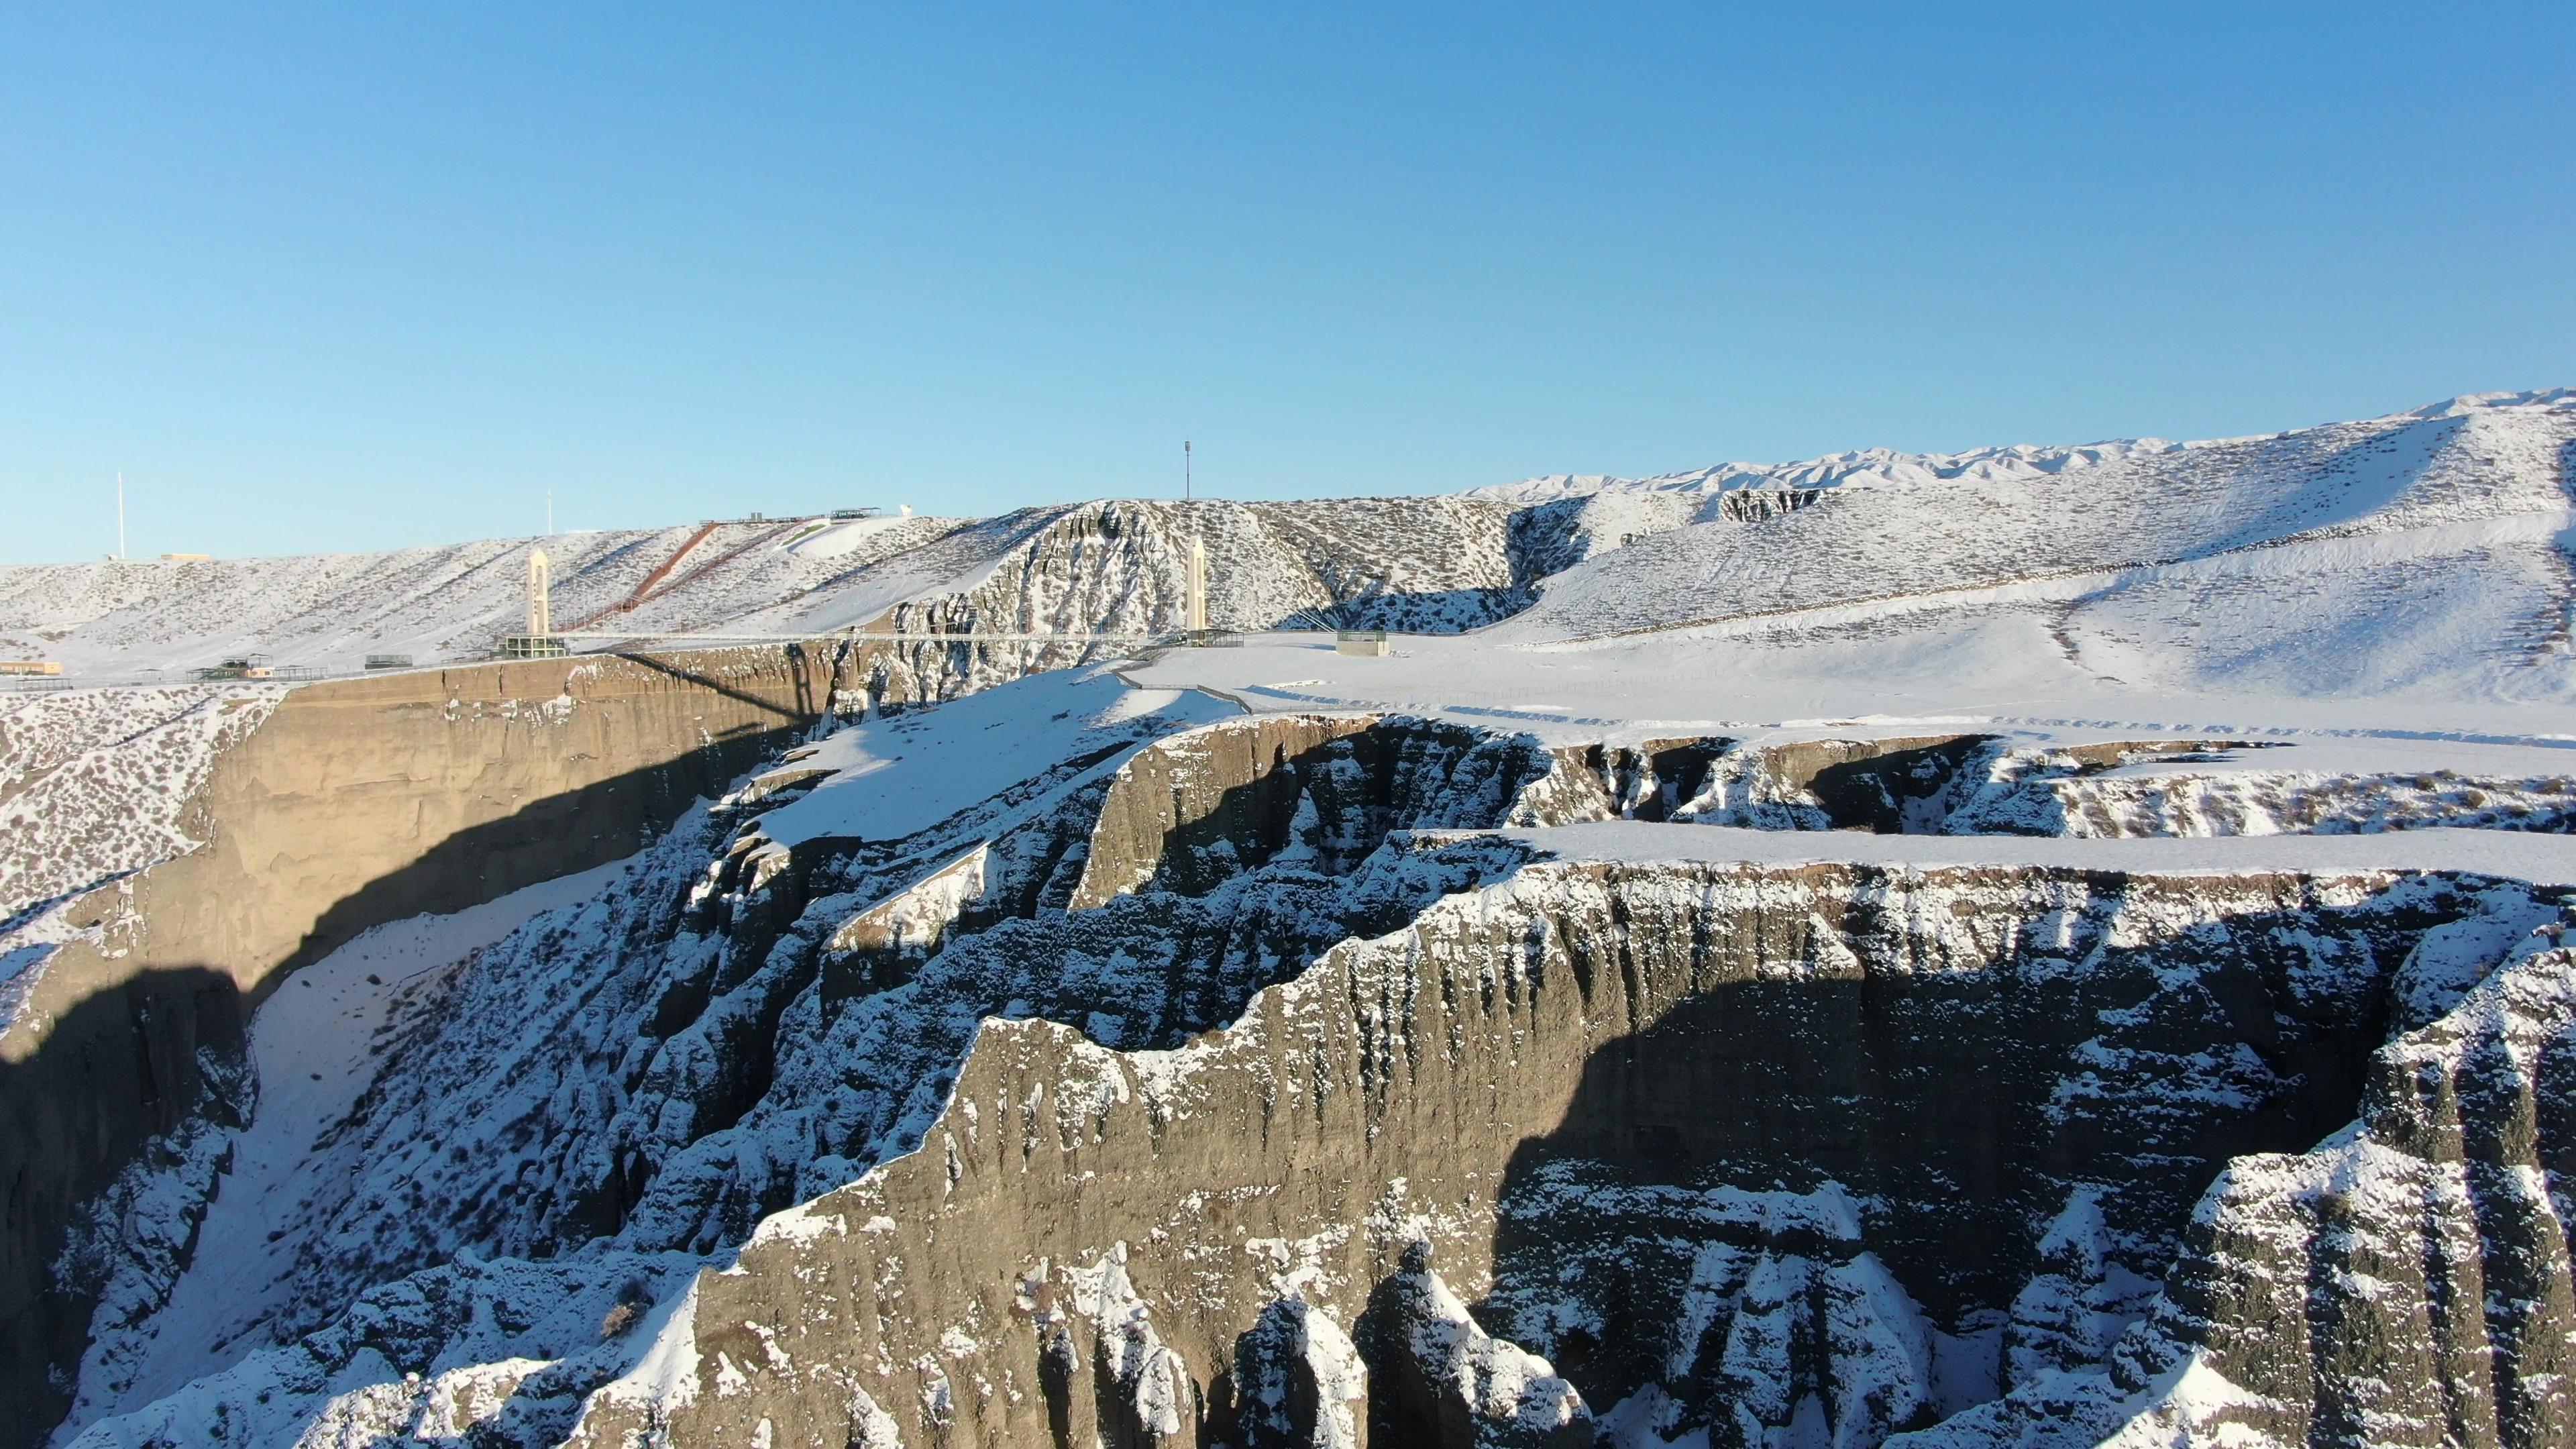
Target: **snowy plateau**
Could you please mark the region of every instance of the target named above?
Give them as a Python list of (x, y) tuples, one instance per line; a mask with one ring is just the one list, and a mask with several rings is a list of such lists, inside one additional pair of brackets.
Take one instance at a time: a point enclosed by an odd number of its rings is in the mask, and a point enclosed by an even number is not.
[[(1558, 476), (1438, 498), (1082, 503), (992, 517), (716, 522), (360, 555), (0, 568), (0, 658), (59, 662), (61, 678), (0, 689), (0, 1302), (0, 1448), (191, 1446), (1721, 1446), (1799, 1449), (2576, 1444), (2576, 390), (2559, 388), (2245, 439), (1841, 455), (1640, 479)], [(540, 544), (571, 657), (501, 661)], [(1180, 638), (1193, 545), (1207, 552), (1209, 647)], [(199, 666), (250, 656), (322, 677), (197, 679)], [(1390, 630), (1391, 654), (1339, 653), (1331, 630)]]

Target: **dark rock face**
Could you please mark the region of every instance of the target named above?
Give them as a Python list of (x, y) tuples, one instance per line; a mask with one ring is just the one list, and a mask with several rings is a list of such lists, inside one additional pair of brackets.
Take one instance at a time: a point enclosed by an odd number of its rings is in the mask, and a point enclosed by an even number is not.
[[(576, 1442), (609, 1443), (653, 1418), (684, 1442), (750, 1435), (765, 1418), (781, 1443), (848, 1433), (847, 1393), (802, 1387), (848, 1377), (923, 1442), (1079, 1443), (1094, 1422), (1189, 1403), (1199, 1442), (1329, 1442), (1321, 1381), (1285, 1320), (1298, 1311), (1349, 1326), (1365, 1363), (1370, 1442), (1549, 1442), (1576, 1414), (1529, 1438), (1520, 1389), (1561, 1374), (1572, 1403), (1620, 1406), (1624, 1422), (1750, 1444), (1808, 1425), (1864, 1446), (1910, 1431), (1957, 1435), (2055, 1401), (2094, 1438), (2151, 1404), (2153, 1335), (2215, 1351), (2218, 1324), (2274, 1321), (2227, 1304), (2191, 1315), (2194, 1262), (2267, 1263), (2213, 1249), (2193, 1204), (2229, 1161), (2304, 1154), (2349, 1118), (2392, 1021), (2453, 1008), (2463, 971), (2454, 924), (2557, 915), (2524, 888), (2422, 878), (2111, 878), (2041, 870), (1539, 864), (1429, 906), (1393, 934), (1336, 947), (1297, 981), (1261, 992), (1240, 1024), (1179, 1051), (1121, 1055), (1042, 1022), (988, 1024), (923, 1148), (767, 1227), (732, 1272), (701, 1277), (693, 1318), (701, 1381), (688, 1402), (619, 1389), (596, 1396)], [(1480, 1308), (1447, 1316), (1419, 1245), (1432, 1243)], [(2534, 1402), (2556, 1403), (2554, 1381), (2502, 1355), (2496, 1372)], [(1084, 1382), (1089, 1400), (1057, 1412), (1033, 1385)], [(1058, 1333), (1039, 1302), (1071, 1303), (1093, 1329)], [(2343, 1350), (2375, 1374), (2403, 1369), (2361, 1338)], [(2564, 1294), (2564, 1254), (2531, 1280)], [(2511, 969), (2563, 971), (2553, 951)]]
[(1082, 878), (1068, 903), (1075, 909), (1089, 908), (1133, 889), (1195, 897), (1272, 862), (1337, 876), (1351, 872), (1397, 830), (1467, 829), (1605, 818), (1612, 812), (1592, 779), (1529, 739), (1428, 720), (1347, 715), (1273, 715), (1215, 724), (1151, 746), (1122, 767), (1101, 806)]
[[(2134, 1423), (2166, 1440), (2544, 1444), (2565, 1433), (2571, 1301), (2563, 1199), (2576, 979), (2555, 894), (2481, 879), (2383, 873), (2130, 876), (2043, 866), (1782, 865), (1552, 859), (1492, 827), (1693, 815), (1737, 788), (1757, 807), (1900, 831), (1959, 811), (1996, 747), (1970, 736), (1743, 751), (1706, 737), (1569, 747), (1413, 718), (1315, 715), (1107, 727), (1048, 770), (904, 839), (768, 837), (761, 817), (819, 778), (794, 760), (683, 823), (579, 920), (536, 924), (457, 973), (342, 1130), (299, 1232), (301, 1293), (270, 1328), (300, 1337), (195, 1390), (186, 1413), (224, 1412), (222, 1443), (439, 1430), (498, 1444), (1563, 1445), (1705, 1436), (1710, 1444), (2092, 1445)], [(191, 1441), (181, 1409), (99, 1428), (99, 1445)], [(416, 1377), (351, 1396), (332, 1386), (375, 1365)]]
[(1486, 1333), (1431, 1268), (1429, 1242), (1417, 1241), (1405, 1249), (1396, 1273), (1378, 1286), (1360, 1325), (1376, 1393), (1369, 1421), (1373, 1443), (1418, 1444), (1447, 1449), (1578, 1449), (1596, 1439), (1596, 1426), (1579, 1393), (1546, 1362)]
[(1367, 1373), (1356, 1346), (1327, 1315), (1293, 1294), (1273, 1301), (1235, 1344), (1231, 1418), (1211, 1424), (1218, 1437), (1247, 1449), (1344, 1449), (1358, 1443), (1362, 1426), (1370, 1423)]
[(2202, 1436), (2249, 1429), (2283, 1442), (2329, 1445), (2556, 1445), (2576, 1442), (2576, 1301), (2570, 1294), (2568, 1174), (2576, 1149), (2576, 983), (2565, 948), (2551, 948), (2505, 967), (2456, 1008), (2373, 1056), (2357, 1125), (2306, 1154), (2253, 1157), (2234, 1163), (2192, 1220), (2184, 1257), (2156, 1317), (2121, 1347), (2113, 1378), (2123, 1385), (2196, 1372), (2235, 1387), (2230, 1397), (2160, 1414)]

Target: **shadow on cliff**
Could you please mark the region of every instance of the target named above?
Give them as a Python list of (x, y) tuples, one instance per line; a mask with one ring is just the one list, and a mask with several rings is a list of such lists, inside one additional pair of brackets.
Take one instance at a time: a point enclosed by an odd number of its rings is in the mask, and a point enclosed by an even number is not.
[[(652, 654), (617, 652), (611, 656), (776, 716), (790, 728), (815, 721), (829, 704), (828, 694), (838, 679), (828, 676), (820, 692), (816, 689), (807, 649), (800, 643), (787, 643), (782, 650), (789, 665), (796, 697), (792, 708), (755, 693), (734, 687), (719, 677), (682, 666)], [(844, 640), (830, 661), (834, 677), (849, 655), (849, 641)]]
[[(1245, 748), (1200, 761), (1146, 751), (1127, 767), (1103, 812), (1093, 851), (1119, 861), (1117, 868), (1095, 867), (1101, 879), (1133, 877), (1140, 888), (1196, 898), (1294, 851), (1299, 865), (1326, 875), (1350, 874), (1398, 830), (1498, 827), (1524, 788), (1552, 768), (1545, 751), (1524, 738), (1442, 721), (1394, 718), (1350, 726), (1318, 725), (1285, 716), (1246, 722), (1253, 735)], [(1123, 827), (1123, 838), (1110, 840), (1112, 821)]]
[[(2197, 1200), (2232, 1156), (2305, 1150), (2354, 1119), (2371, 1054), (2386, 1034), (2387, 982), (2421, 932), (2458, 912), (2285, 910), (2230, 917), (2218, 941), (2192, 934), (2095, 950), (2082, 970), (2033, 970), (2010, 958), (1982, 970), (1929, 970), (1913, 963), (1830, 978), (1721, 981), (1660, 1008), (1634, 1006), (1643, 972), (1623, 951), (1572, 963), (1590, 1014), (1644, 1023), (1590, 1053), (1560, 1121), (1518, 1143), (1506, 1170), (1492, 1244), (1495, 1293), (1475, 1309), (1490, 1330), (1547, 1355), (1599, 1410), (1672, 1373), (1699, 1350), (1670, 1342), (1702, 1241), (1730, 1243), (1741, 1266), (1787, 1256), (1829, 1265), (1871, 1251), (1943, 1332), (1996, 1326), (2037, 1270), (2037, 1241), (2078, 1190), (2097, 1191), (2113, 1242), (2175, 1244)], [(2323, 1005), (2292, 954), (2315, 935), (2338, 936), (2369, 964), (2337, 1002)], [(2253, 1059), (2271, 1088), (2244, 1098), (2240, 1084), (2198, 1074)], [(1837, 926), (1847, 941), (1888, 927), (1858, 919)], [(2093, 886), (2107, 903), (2135, 889), (2108, 877)], [(1697, 978), (1726, 974), (1728, 962), (1702, 957)], [(2159, 977), (2185, 966), (2198, 974), (2180, 988)], [(1818, 1226), (1847, 1213), (1858, 1233)], [(1833, 1370), (1810, 1365), (1819, 1394)]]
[(1316, 612), (1327, 622), (1338, 629), (1382, 629), (1400, 633), (1427, 635), (1459, 634), (1499, 622), (1527, 608), (1535, 596), (1521, 587), (1472, 588), (1378, 593), (1349, 598)]
[(59, 1012), (30, 1058), (0, 1067), (0, 1344), (0, 1399), (26, 1409), (0, 1419), (0, 1449), (40, 1444), (69, 1406), (64, 1390), (84, 1350), (93, 1301), (81, 1287), (56, 1282), (53, 1269), (74, 1216), (156, 1137), (210, 1104), (212, 1076), (243, 1069), (249, 1013), (291, 975), (375, 926), (419, 914), (461, 911), (534, 884), (625, 858), (764, 758), (801, 738), (806, 721), (768, 704), (780, 725), (740, 729), (663, 762), (528, 802), (503, 818), (461, 829), (331, 904), (291, 953), (250, 973), (255, 981), (246, 1001), (233, 972), (204, 966), (149, 970), (83, 997)]
[(63, 1388), (86, 1342), (92, 1300), (82, 1288), (56, 1282), (55, 1266), (77, 1208), (103, 1189), (146, 1142), (207, 1107), (225, 1110), (208, 1088), (207, 1065), (243, 1059), (245, 1010), (230, 976), (203, 966), (148, 971), (87, 997), (57, 1018), (35, 1052), (0, 1065), (0, 1257), (0, 1396), (18, 1408), (0, 1419), (0, 1444), (38, 1443), (70, 1406)]
[(743, 771), (802, 739), (804, 722), (784, 715), (780, 727), (743, 729), (665, 762), (528, 802), (506, 817), (459, 830), (421, 853), (413, 862), (368, 882), (326, 909), (295, 951), (266, 974), (255, 995), (260, 1000), (292, 971), (319, 959), (376, 925), (422, 913), (446, 913), (468, 908), (547, 879), (584, 870), (630, 855), (678, 819), (697, 799), (717, 797)]

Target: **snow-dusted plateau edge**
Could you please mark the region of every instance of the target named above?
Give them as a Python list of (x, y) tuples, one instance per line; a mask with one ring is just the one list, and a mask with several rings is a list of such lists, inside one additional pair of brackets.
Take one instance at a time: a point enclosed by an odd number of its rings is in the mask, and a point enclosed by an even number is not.
[[(1607, 746), (1388, 713), (1242, 715), (1095, 671), (1038, 676), (949, 706), (846, 726), (760, 777), (582, 904), (535, 917), (458, 969), (433, 975), (370, 1089), (294, 1170), (312, 1196), (268, 1221), (280, 1298), (226, 1288), (244, 1254), (180, 1273), (165, 1308), (95, 1355), (78, 1445), (410, 1438), (584, 1443), (1060, 1441), (1065, 1423), (1142, 1443), (1465, 1434), (1456, 1442), (1677, 1443), (1716, 1433), (1958, 1443), (2080, 1442), (2168, 1423), (2180, 1437), (2312, 1424), (2321, 1411), (2216, 1350), (2232, 1329), (2172, 1285), (2235, 1281), (2196, 1235), (2280, 1153), (2364, 1151), (2369, 1063), (2436, 1033), (2559, 1031), (2535, 984), (2569, 973), (2555, 884), (2576, 879), (2563, 835), (2361, 817), (2350, 834), (2082, 837), (1837, 832), (1814, 770), (1900, 761), (1876, 786), (1901, 823), (2070, 779), (2225, 774), (2237, 759), (2132, 740), (2069, 778), (2030, 770), (2056, 741), (1856, 731), (1821, 756), (1811, 740)], [(218, 1306), (229, 1342), (261, 1324), (298, 1336), (218, 1369), (189, 1325)], [(618, 1228), (597, 1236), (582, 1182), (634, 1172)], [(1988, 1081), (1998, 1121), (1942, 1125), (1969, 1081)], [(2549, 1426), (2547, 1393), (2483, 1411), (2494, 1426)], [(2544, 747), (2447, 746), (2485, 767), (2557, 758)], [(209, 1214), (201, 1244), (241, 1235), (248, 1207)], [(731, 1082), (747, 1052), (774, 1062), (748, 1098)], [(1880, 1019), (1857, 1058), (1851, 1011)], [(1707, 1094), (1760, 1109), (1700, 1116)], [(1933, 778), (1934, 755), (1985, 779)], [(232, 1168), (253, 1188), (285, 1167)]]
[[(89, 952), (214, 918), (162, 882), (221, 864), (329, 911), (328, 869), (228, 815), (252, 799), (416, 811), (493, 792), (487, 768), (584, 759), (623, 730), (607, 680), (710, 753), (619, 823), (608, 867), (442, 916), (379, 905), (375, 931), (301, 956), (259, 937), (260, 1011), (237, 1058), (203, 1043), (192, 1106), (89, 1203), (49, 1270), (97, 1297), (58, 1444), (1592, 1444), (1650, 1445), (2561, 1444), (2576, 1432), (2576, 1310), (2567, 1231), (2575, 1085), (2576, 657), (2569, 643), (2576, 394), (2494, 395), (2264, 438), (1826, 459), (1647, 480), (1555, 479), (1463, 499), (1084, 505), (987, 520), (695, 528), (561, 543), (559, 612), (634, 628), (1157, 632), (1177, 622), (1189, 539), (1206, 544), (1221, 625), (1392, 624), (1391, 657), (1347, 656), (1314, 631), (1115, 661), (1110, 645), (838, 646), (745, 663), (592, 660), (533, 693), (478, 665), (435, 702), (397, 679), (330, 687), (457, 755), (437, 781), (371, 761), (286, 791), (200, 711), (121, 733), (110, 693), (52, 696), (8, 717), (48, 764), (0, 776), (34, 846), (84, 888), (142, 866)], [(326, 659), (392, 642), (452, 661), (504, 626), (526, 540), (397, 559), (252, 561), (191, 576), (97, 569), (0, 577), (0, 635), (88, 668), (254, 648)], [(475, 849), (529, 861), (609, 808), (580, 774), (524, 785)], [(311, 693), (254, 692), (272, 716), (331, 739)]]

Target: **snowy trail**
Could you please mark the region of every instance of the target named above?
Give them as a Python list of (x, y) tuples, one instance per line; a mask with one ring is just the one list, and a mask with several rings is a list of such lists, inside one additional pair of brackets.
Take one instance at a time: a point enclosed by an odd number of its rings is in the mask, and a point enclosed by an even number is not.
[[(203, 1222), (191, 1266), (154, 1322), (153, 1341), (143, 1349), (136, 1377), (109, 1412), (141, 1406), (266, 1344), (258, 1328), (291, 1288), (294, 1243), (272, 1239), (315, 1188), (309, 1177), (325, 1158), (312, 1151), (317, 1136), (339, 1122), (375, 1078), (377, 1037), (404, 989), (494, 943), (540, 913), (590, 899), (627, 868), (622, 861), (538, 884), (454, 915), (421, 915), (378, 927), (296, 974), (256, 1013), (251, 1032), (261, 1093), (253, 1123), (235, 1139), (233, 1164)], [(76, 1414), (57, 1439), (66, 1442), (89, 1416)]]
[(2222, 693), (2112, 686), (2087, 678), (2046, 652), (2012, 652), (2023, 620), (1998, 629), (1972, 628), (1927, 641), (1898, 667), (1843, 671), (1851, 657), (1835, 649), (1760, 651), (1733, 647), (1729, 641), (1672, 637), (1648, 648), (1627, 640), (1563, 648), (1498, 647), (1479, 636), (1401, 638), (1389, 660), (1337, 655), (1321, 635), (1258, 635), (1238, 650), (1171, 649), (1126, 671), (1141, 687), (1209, 689), (1255, 711), (1392, 710), (1491, 725), (1501, 720), (1557, 743), (1702, 730), (1739, 737), (1888, 735), (1988, 728), (2066, 740), (2201, 736), (2302, 743), (2302, 759), (2377, 747), (2420, 747), (2407, 758), (2425, 762), (2497, 748), (2543, 753), (2514, 761), (2514, 768), (2558, 772), (2576, 741), (2576, 708), (2553, 702), (2302, 698), (2267, 692)]
[(1689, 823), (1608, 821), (1501, 831), (1564, 859), (1585, 861), (1752, 863), (1787, 866), (1827, 863), (1854, 863), (1906, 868), (2025, 866), (2149, 875), (2326, 874), (2341, 872), (2460, 872), (2551, 886), (2576, 884), (2576, 836), (2439, 828), (2368, 834), (2121, 838), (1898, 835), (1840, 831), (1783, 832)]

